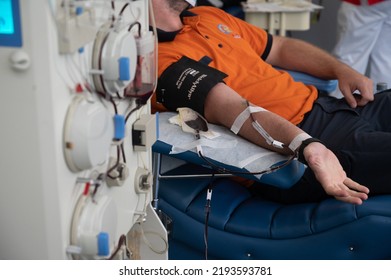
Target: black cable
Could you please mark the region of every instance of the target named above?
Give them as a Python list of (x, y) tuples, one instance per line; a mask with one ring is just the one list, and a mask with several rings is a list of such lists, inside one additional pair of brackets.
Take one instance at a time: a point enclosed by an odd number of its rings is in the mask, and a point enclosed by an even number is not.
[[(224, 168), (215, 164), (202, 155), (201, 151), (198, 152), (199, 156), (208, 164), (214, 169), (220, 173), (237, 174), (235, 175), (248, 174), (254, 175), (259, 174), (263, 174), (273, 172), (286, 166), (296, 157), (296, 154), (294, 155), (284, 163), (259, 172), (253, 172), (235, 171)], [(215, 173), (212, 173), (211, 179), (208, 185), (205, 209), (204, 233), (205, 255), (205, 260), (208, 260), (208, 228), (210, 212), (211, 207), (211, 203), (213, 184)]]
[(260, 171), (256, 172), (244, 171), (238, 171), (229, 169), (218, 165), (214, 163), (211, 160), (207, 159), (199, 150), (198, 154), (208, 165), (219, 173), (225, 174), (244, 175), (259, 175), (271, 173), (276, 171), (288, 165), (289, 164), (296, 158), (296, 154), (292, 155), (288, 160), (283, 163), (279, 165), (273, 166), (267, 169)]
[(126, 157), (123, 143), (121, 143), (120, 147), (121, 145), (121, 150), (123, 161), (125, 164), (126, 162)]
[(126, 250), (126, 254), (129, 259), (130, 259), (130, 253), (127, 247), (127, 243), (126, 236), (122, 234), (119, 239), (117, 246), (117, 247), (113, 253), (109, 256), (108, 260), (113, 260), (114, 258), (118, 253), (122, 246), (125, 246)]
[(126, 116), (125, 119), (125, 123), (126, 123), (130, 116), (136, 111), (140, 109), (143, 105), (143, 104), (138, 103), (136, 107), (131, 110)]
[(120, 174), (115, 177), (111, 176), (110, 173), (117, 168), (120, 162), (120, 146), (117, 146), (117, 158), (115, 163), (108, 171), (107, 169), (106, 176), (113, 180), (118, 178), (122, 175)]
[(95, 200), (95, 196), (97, 193), (99, 187), (101, 186), (101, 182), (102, 182), (104, 176), (103, 173), (100, 173), (95, 181), (94, 188), (94, 189), (91, 195), (91, 198), (94, 203), (96, 202)]
[(115, 18), (115, 4), (113, 0), (111, 2), (111, 7), (113, 12), (112, 16), (111, 25), (112, 28), (114, 26)]
[(127, 6), (128, 8), (129, 4), (130, 3), (126, 3), (121, 9), (119, 13), (119, 16), (122, 16), (123, 13)]
[(209, 183), (208, 185), (207, 192), (206, 202), (205, 209), (205, 214), (204, 231), (204, 235), (205, 253), (205, 260), (208, 260), (208, 226), (210, 213), (211, 203), (212, 193), (214, 176), (215, 174), (213, 173)]
[(133, 27), (137, 25), (138, 27), (138, 36), (141, 37), (141, 23), (137, 21), (129, 25), (128, 30), (129, 33)]
[[(104, 37), (102, 43), (101, 43), (98, 55), (98, 69), (99, 71), (103, 71), (102, 60), (102, 55), (104, 46), (106, 43), (108, 39), (110, 32), (107, 32)], [(107, 90), (104, 83), (103, 74), (99, 74), (99, 80), (101, 84), (102, 88), (104, 94), (107, 95)]]

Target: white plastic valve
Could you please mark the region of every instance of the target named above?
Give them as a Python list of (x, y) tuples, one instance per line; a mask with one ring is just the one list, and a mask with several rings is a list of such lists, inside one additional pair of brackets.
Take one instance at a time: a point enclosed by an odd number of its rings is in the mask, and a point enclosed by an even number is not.
[[(94, 75), (94, 83), (97, 90), (108, 94), (113, 95), (122, 90), (134, 80), (137, 64), (137, 48), (135, 39), (131, 32), (128, 31), (128, 28), (113, 28), (103, 27), (95, 40), (94, 49), (92, 60), (92, 73), (99, 73)], [(99, 76), (103, 77), (101, 80)]]
[(78, 95), (69, 106), (64, 129), (64, 152), (66, 161), (71, 171), (76, 172), (88, 169), (103, 163), (107, 160), (114, 135), (114, 122), (112, 117), (106, 108), (97, 100), (95, 102), (87, 101), (83, 95)]
[(114, 244), (112, 244), (113, 238), (115, 238), (117, 225), (118, 213), (114, 200), (107, 196), (97, 196), (92, 200), (88, 201), (80, 215), (77, 227), (77, 244), (73, 244), (81, 248), (80, 255), (83, 255), (87, 257), (94, 256), (100, 257), (109, 255)]
[(27, 70), (30, 66), (31, 63), (29, 55), (25, 52), (20, 50), (13, 52), (11, 56), (10, 55), (10, 60), (11, 66), (14, 70), (19, 71), (23, 71)]
[(136, 193), (145, 193), (149, 191), (151, 189), (152, 185), (153, 178), (152, 177), (152, 173), (149, 171), (143, 168), (138, 167), (136, 171), (135, 178), (135, 189)]

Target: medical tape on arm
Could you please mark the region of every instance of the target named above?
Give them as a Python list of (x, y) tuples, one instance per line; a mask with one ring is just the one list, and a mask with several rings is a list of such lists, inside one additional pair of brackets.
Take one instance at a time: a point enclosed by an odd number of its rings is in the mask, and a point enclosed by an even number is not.
[(292, 152), (296, 152), (299, 148), (303, 141), (313, 137), (310, 136), (310, 135), (304, 132), (299, 134), (298, 134), (291, 142), (288, 147)]
[[(230, 129), (236, 134), (238, 134), (241, 128), (245, 122), (250, 116), (253, 113), (265, 111), (268, 111), (265, 109), (260, 107), (248, 106), (242, 113), (238, 115)], [(284, 148), (284, 144), (280, 142), (273, 139), (257, 121), (252, 121), (252, 125), (257, 132), (265, 139), (268, 144), (278, 148)]]
[(233, 133), (238, 134), (245, 121), (250, 117), (251, 113), (259, 112), (264, 111), (268, 111), (265, 109), (260, 107), (256, 107), (248, 106), (242, 113), (238, 115), (238, 116), (235, 120), (230, 129)]

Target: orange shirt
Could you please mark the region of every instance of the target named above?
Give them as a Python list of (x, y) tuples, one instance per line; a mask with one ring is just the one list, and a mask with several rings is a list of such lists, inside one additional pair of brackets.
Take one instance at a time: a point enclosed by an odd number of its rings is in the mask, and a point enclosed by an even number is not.
[[(179, 60), (184, 55), (197, 61), (206, 56), (210, 57), (213, 61), (208, 65), (229, 75), (224, 79), (225, 83), (249, 101), (281, 116), (295, 124), (300, 123), (305, 115), (312, 107), (314, 101), (317, 97), (317, 91), (314, 87), (295, 82), (289, 74), (275, 69), (264, 61), (261, 57), (267, 55), (270, 48), (270, 38), (264, 30), (251, 25), (216, 8), (201, 6), (189, 10), (183, 18), (184, 27), (175, 35), (175, 39), (163, 40), (159, 33), (158, 58), (159, 77), (165, 69), (173, 63)], [(158, 104), (153, 96), (152, 101), (153, 110), (164, 110), (163, 104)]]

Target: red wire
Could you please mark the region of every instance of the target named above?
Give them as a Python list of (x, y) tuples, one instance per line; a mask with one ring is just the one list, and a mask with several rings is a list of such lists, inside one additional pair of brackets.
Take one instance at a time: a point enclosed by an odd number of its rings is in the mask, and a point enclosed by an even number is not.
[(83, 195), (86, 196), (89, 194), (90, 182), (87, 182), (85, 185), (84, 192), (83, 190)]

